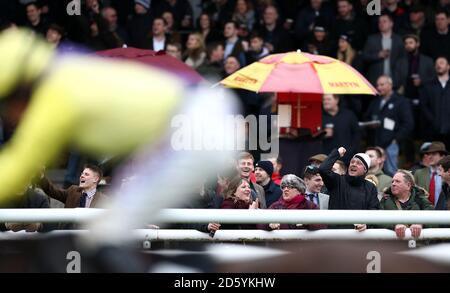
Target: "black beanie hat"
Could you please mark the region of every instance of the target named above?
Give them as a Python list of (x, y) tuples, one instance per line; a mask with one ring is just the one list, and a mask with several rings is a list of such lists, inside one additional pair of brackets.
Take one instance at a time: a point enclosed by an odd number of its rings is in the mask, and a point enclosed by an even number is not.
[(274, 170), (273, 165), (270, 161), (259, 161), (255, 166), (255, 167), (259, 167), (263, 169), (271, 178), (272, 175)]

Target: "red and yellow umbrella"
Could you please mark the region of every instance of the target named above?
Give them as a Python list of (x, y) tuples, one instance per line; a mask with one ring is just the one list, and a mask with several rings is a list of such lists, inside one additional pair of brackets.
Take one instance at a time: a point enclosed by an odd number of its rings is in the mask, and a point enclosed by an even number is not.
[(229, 76), (220, 82), (223, 86), (234, 88), (240, 88), (256, 92), (300, 93), (333, 94), (367, 94), (374, 95), (378, 93), (373, 86), (358, 72), (353, 68), (345, 63), (330, 57), (314, 55), (298, 51), (279, 54), (270, 55), (239, 70)]

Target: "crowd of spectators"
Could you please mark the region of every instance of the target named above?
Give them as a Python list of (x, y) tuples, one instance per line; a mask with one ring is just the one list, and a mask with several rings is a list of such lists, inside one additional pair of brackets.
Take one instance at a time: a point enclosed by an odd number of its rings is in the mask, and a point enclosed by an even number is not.
[[(325, 95), (323, 99), (323, 152), (329, 155), (315, 156), (303, 174), (288, 174), (282, 177), (281, 158), (256, 162), (250, 153), (242, 153), (236, 161), (236, 175), (219, 176), (213, 187), (204, 186), (197, 207), (295, 209), (449, 209), (449, 159), (446, 148), (450, 146), (450, 30), (450, 0), (423, 1), (417, 0), (382, 0), (381, 15), (368, 15), (366, 8), (370, 1), (280, 0), (208, 0), (199, 1), (177, 0), (81, 0), (81, 15), (67, 15), (67, 5), (73, 1), (31, 0), (0, 1), (0, 30), (15, 26), (24, 26), (43, 36), (61, 50), (81, 47), (94, 51), (125, 47), (132, 47), (162, 51), (184, 62), (208, 79), (216, 81), (270, 54), (296, 50), (334, 57), (355, 67), (377, 88), (379, 95), (374, 98)], [(248, 93), (237, 92), (244, 104), (245, 114), (261, 114), (264, 99)], [(91, 201), (81, 203), (84, 193), (80, 184), (69, 207), (89, 207)], [(320, 225), (303, 226), (272, 223), (263, 229), (301, 228), (320, 229)], [(225, 227), (218, 222), (201, 225), (200, 230), (212, 232)], [(60, 191), (56, 197), (67, 205), (69, 190)], [(399, 168), (399, 155), (404, 154), (403, 166), (414, 171), (413, 175)], [(399, 237), (404, 236), (405, 224), (392, 227)], [(420, 235), (421, 224), (411, 226), (414, 236)], [(5, 139), (0, 119), (0, 144)], [(356, 230), (365, 230), (367, 225), (355, 224)], [(368, 146), (361, 154), (362, 137)], [(420, 149), (414, 145), (419, 141), (427, 141)], [(368, 121), (366, 128), (362, 129), (358, 121)], [(414, 167), (418, 149), (421, 160)]]
[[(450, 0), (382, 0), (380, 15), (366, 12), (370, 1), (326, 0), (281, 1), (271, 0), (205, 0), (201, 1), (175, 0), (91, 0), (81, 1), (80, 15), (68, 15), (68, 6), (73, 1), (31, 0), (18, 0), (0, 2), (0, 29), (15, 26), (24, 26), (45, 37), (61, 49), (80, 48), (96, 51), (117, 48), (124, 46), (164, 51), (190, 66), (208, 79), (217, 81), (245, 66), (270, 54), (292, 51), (297, 49), (314, 54), (328, 55), (350, 64), (362, 73), (380, 92), (380, 101), (374, 101), (369, 97), (350, 96), (334, 97), (340, 103), (332, 108), (328, 97), (324, 105), (324, 125), (335, 125), (334, 133), (326, 133), (323, 152), (328, 153), (334, 147), (343, 145), (349, 150), (344, 162), (359, 150), (361, 134), (357, 129), (355, 120), (377, 120), (381, 122), (378, 128), (364, 132), (369, 145), (381, 146), (387, 150), (388, 157), (387, 166), (392, 174), (397, 169), (399, 152), (404, 155), (405, 167), (411, 167), (415, 160), (418, 148), (417, 140), (439, 140), (449, 146), (450, 122), (447, 115), (450, 111), (448, 78), (450, 51), (449, 13)], [(265, 98), (245, 91), (236, 91), (244, 106), (244, 115), (265, 113), (270, 109)], [(352, 133), (340, 131), (349, 127)], [(3, 136), (0, 131), (0, 143)]]

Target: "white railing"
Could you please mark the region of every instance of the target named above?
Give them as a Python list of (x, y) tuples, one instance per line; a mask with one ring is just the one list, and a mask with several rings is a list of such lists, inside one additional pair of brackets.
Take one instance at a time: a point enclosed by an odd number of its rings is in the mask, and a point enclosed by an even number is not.
[[(213, 222), (224, 223), (261, 224), (266, 223), (339, 224), (352, 224), (356, 223), (375, 224), (412, 224), (416, 223), (425, 224), (445, 224), (450, 225), (450, 211), (397, 211), (375, 210), (262, 210), (264, 209), (254, 210), (190, 209), (166, 209), (161, 211), (157, 218), (157, 222), (178, 223), (208, 223)], [(107, 211), (99, 209), (91, 209), (78, 208), (74, 209), (0, 209), (0, 222), (72, 222), (76, 223), (91, 220), (101, 215)]]
[(66, 209), (59, 209), (56, 208), (52, 209), (0, 209), (0, 222), (25, 222), (41, 222), (45, 223), (56, 222), (65, 222), (76, 223), (88, 221), (93, 219), (101, 215), (106, 210), (98, 209), (88, 209), (84, 208)]
[(352, 224), (356, 223), (375, 224), (412, 224), (416, 223), (425, 224), (450, 224), (450, 211), (397, 211), (375, 210), (265, 210), (261, 209), (257, 210), (224, 210), (204, 209), (200, 210), (190, 209), (167, 209), (160, 212), (160, 218), (163, 222), (200, 223), (218, 222), (219, 223), (238, 223), (247, 224), (270, 223), (333, 224)]
[[(314, 231), (300, 230), (277, 230), (273, 231), (253, 230), (218, 230), (213, 237), (206, 233), (195, 230), (157, 229), (137, 229), (132, 232), (133, 239), (140, 242), (151, 241), (216, 241), (220, 242), (235, 241), (247, 241), (245, 242), (300, 240), (306, 241), (311, 240), (398, 240), (394, 231), (383, 229), (371, 229), (361, 232), (349, 229), (327, 229)], [(60, 230), (47, 233), (10, 232), (12, 231), (0, 233), (0, 241), (7, 240), (16, 240), (35, 239), (50, 238), (54, 236), (69, 235), (78, 235), (85, 234), (90, 232), (86, 230)], [(446, 228), (431, 228), (427, 229), (423, 229), (421, 235), (417, 240), (446, 239), (450, 239), (450, 229)], [(412, 240), (410, 231), (407, 228), (404, 240)]]
[[(345, 240), (398, 240), (394, 231), (386, 229), (371, 229), (361, 232), (350, 229), (326, 229), (313, 231), (303, 230), (276, 230), (272, 231), (256, 230), (218, 230), (212, 238), (208, 233), (200, 232), (196, 230), (187, 230), (144, 229), (134, 231), (134, 235), (138, 236), (138, 239), (143, 239), (151, 241), (249, 241), (274, 241), (297, 240), (330, 240), (334, 239)], [(418, 240), (431, 239), (450, 239), (450, 229), (445, 228), (431, 228), (423, 230)], [(408, 228), (405, 233), (406, 234), (404, 240), (409, 240), (414, 239), (411, 234)]]

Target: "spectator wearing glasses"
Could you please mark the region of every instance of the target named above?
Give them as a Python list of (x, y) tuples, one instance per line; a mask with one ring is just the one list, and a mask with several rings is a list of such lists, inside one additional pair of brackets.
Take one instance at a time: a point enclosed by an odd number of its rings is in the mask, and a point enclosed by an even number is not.
[[(281, 185), (282, 195), (279, 200), (272, 204), (268, 209), (318, 209), (318, 206), (312, 202), (306, 199), (305, 191), (306, 189), (305, 182), (300, 178), (293, 174), (289, 174), (282, 177)], [(268, 225), (258, 225), (258, 227), (264, 229), (268, 230), (289, 229), (301, 229), (305, 228), (311, 230), (321, 229), (326, 228), (326, 225), (316, 224), (302, 225), (304, 224), (289, 224), (271, 223)]]
[(166, 54), (167, 54), (179, 60), (182, 60), (182, 46), (180, 43), (176, 42), (169, 42), (166, 47)]

